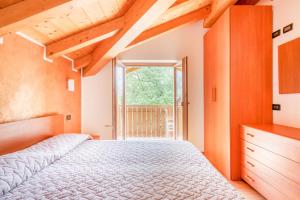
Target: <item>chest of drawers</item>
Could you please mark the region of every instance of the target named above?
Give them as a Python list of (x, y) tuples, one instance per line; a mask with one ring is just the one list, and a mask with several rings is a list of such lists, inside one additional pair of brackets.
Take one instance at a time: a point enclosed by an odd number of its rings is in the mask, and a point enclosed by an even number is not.
[(300, 199), (300, 129), (270, 124), (266, 124), (262, 125), (243, 125), (241, 128), (240, 138), (241, 144), (241, 173), (244, 180), (259, 192), (268, 199), (289, 199), (293, 200)]

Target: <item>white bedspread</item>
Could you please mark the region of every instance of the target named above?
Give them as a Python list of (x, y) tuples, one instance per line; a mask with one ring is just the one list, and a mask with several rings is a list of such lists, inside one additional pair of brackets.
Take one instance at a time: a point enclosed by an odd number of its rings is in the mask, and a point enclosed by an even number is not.
[(219, 174), (196, 148), (188, 142), (172, 141), (106, 141), (88, 140), (80, 144), (65, 155), (47, 166), (2, 196), (0, 195), (0, 199), (113, 199), (211, 199), (243, 199), (231, 185)]

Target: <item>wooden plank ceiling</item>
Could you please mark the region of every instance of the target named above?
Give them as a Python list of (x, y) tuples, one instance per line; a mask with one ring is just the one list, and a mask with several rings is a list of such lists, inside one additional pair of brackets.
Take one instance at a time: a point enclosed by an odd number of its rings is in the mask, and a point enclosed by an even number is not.
[[(205, 27), (210, 27), (227, 7), (237, 2), (236, 0), (125, 0), (22, 0), (0, 0), (0, 36), (12, 32), (20, 32), (45, 45), (47, 56), (53, 58), (64, 55), (72, 59), (78, 64), (77, 68), (84, 68), (84, 75), (93, 75), (99, 71), (112, 57), (116, 56), (121, 52), (127, 49), (182, 25), (206, 18), (205, 23)], [(239, 0), (240, 4), (253, 4), (254, 1)]]

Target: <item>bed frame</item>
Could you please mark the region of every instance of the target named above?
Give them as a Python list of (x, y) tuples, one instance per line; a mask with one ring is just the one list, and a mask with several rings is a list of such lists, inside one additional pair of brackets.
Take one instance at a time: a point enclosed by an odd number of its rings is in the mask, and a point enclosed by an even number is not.
[(50, 116), (42, 117), (13, 122), (8, 123), (0, 124), (0, 155), (1, 155), (17, 151), (23, 149), (39, 142), (45, 139), (64, 132), (64, 115), (52, 115)]

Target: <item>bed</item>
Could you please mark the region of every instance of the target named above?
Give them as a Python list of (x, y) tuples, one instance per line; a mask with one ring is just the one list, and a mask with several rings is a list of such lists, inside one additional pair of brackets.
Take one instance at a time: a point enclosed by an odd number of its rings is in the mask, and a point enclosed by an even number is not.
[(0, 156), (0, 199), (142, 199), (243, 199), (235, 189), (228, 182), (206, 159), (191, 143), (183, 141), (161, 140), (104, 141), (92, 140), (86, 134), (55, 134), (55, 136), (43, 140), (22, 150)]

